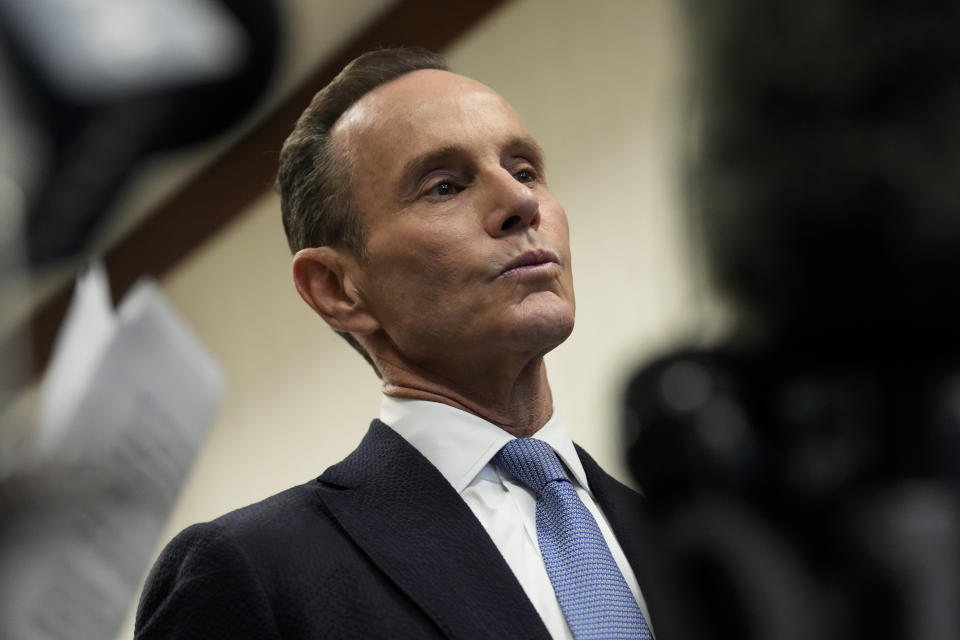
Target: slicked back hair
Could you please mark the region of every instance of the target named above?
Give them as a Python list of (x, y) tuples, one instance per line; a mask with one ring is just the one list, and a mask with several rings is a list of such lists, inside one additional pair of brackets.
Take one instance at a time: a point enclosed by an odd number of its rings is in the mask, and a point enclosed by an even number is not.
[[(280, 155), (277, 184), (281, 199), (282, 220), (290, 249), (294, 253), (304, 248), (323, 246), (345, 248), (359, 258), (364, 256), (364, 238), (363, 225), (351, 197), (349, 158), (330, 140), (330, 132), (338, 120), (350, 107), (375, 88), (410, 72), (425, 69), (450, 70), (440, 56), (424, 49), (402, 48), (367, 52), (352, 61), (327, 85), (316, 94), (284, 143)], [(380, 372), (365, 349), (349, 333), (337, 332), (365, 357), (379, 376)]]

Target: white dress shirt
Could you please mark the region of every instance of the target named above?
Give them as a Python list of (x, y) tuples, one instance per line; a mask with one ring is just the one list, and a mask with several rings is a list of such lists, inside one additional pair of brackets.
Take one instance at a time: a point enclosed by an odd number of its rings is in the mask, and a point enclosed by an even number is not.
[[(501, 472), (490, 460), (513, 436), (497, 426), (477, 416), (441, 403), (393, 398), (383, 395), (380, 420), (391, 427), (435, 466), (464, 500), (486, 530), (513, 572), (553, 638), (572, 640), (572, 635), (554, 592), (540, 552), (536, 531), (535, 496), (526, 485)], [(635, 576), (605, 517), (594, 500), (583, 468), (563, 421), (555, 409), (553, 417), (533, 436), (550, 444), (566, 468), (579, 497), (595, 518), (617, 564), (649, 623), (649, 615)]]

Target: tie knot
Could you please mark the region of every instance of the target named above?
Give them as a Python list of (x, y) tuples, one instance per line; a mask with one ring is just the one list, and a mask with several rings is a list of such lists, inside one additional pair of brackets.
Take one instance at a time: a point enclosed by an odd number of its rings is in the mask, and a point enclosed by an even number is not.
[(559, 459), (550, 445), (543, 441), (533, 438), (517, 438), (507, 443), (493, 458), (493, 463), (525, 484), (538, 495), (546, 485), (555, 480), (569, 480), (567, 475)]

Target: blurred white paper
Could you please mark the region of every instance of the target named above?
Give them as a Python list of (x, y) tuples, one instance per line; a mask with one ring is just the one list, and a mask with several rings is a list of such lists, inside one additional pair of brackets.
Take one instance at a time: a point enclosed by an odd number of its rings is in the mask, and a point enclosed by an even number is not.
[(123, 301), (115, 315), (109, 308), (109, 294), (102, 269), (93, 269), (80, 279), (47, 375), (35, 459), (0, 488), (0, 638), (39, 640), (99, 640), (115, 637), (135, 596), (163, 526), (220, 404), (225, 386), (223, 374), (212, 358), (173, 311), (153, 282), (139, 282)]
[(51, 453), (71, 423), (70, 418), (76, 411), (88, 387), (92, 384), (96, 370), (111, 339), (117, 332), (117, 321), (112, 306), (108, 282), (102, 264), (92, 265), (87, 273), (78, 278), (73, 300), (58, 334), (44, 382), (45, 392), (42, 397), (35, 445), (40, 452)]

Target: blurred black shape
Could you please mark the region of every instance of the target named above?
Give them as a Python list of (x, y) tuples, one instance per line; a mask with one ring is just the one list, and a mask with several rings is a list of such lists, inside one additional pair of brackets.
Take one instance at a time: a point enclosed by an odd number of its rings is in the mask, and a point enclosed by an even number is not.
[(699, 54), (698, 88), (703, 105), (702, 150), (697, 163), (695, 209), (718, 285), (778, 344), (799, 342), (818, 353), (868, 356), (882, 343), (911, 348), (897, 353), (908, 357), (922, 347), (922, 358), (957, 348), (955, 325), (960, 303), (953, 286), (960, 266), (960, 189), (956, 188), (960, 169), (960, 43), (956, 37), (960, 8), (955, 1), (917, 3), (816, 0), (802, 3), (723, 0), (691, 13)]
[[(4, 0), (0, 4), (0, 35), (4, 54), (12, 64), (17, 87), (4, 87), (4, 91), (16, 91), (32, 117), (34, 126), (46, 136), (46, 150), (36, 150), (40, 159), (36, 184), (25, 186), (27, 205), (25, 220), (28, 262), (35, 268), (84, 251), (117, 194), (148, 153), (185, 145), (213, 136), (234, 124), (253, 107), (270, 80), (279, 51), (279, 19), (274, 0), (205, 0), (201, 2), (111, 1), (73, 4), (38, 0), (32, 3)], [(116, 44), (113, 60), (108, 57), (110, 43)]]
[(625, 415), (631, 469), (645, 493), (666, 566), (662, 580), (674, 585), (682, 619), (668, 625), (684, 627), (687, 637), (779, 640), (788, 638), (949, 640), (960, 637), (960, 301), (960, 43), (960, 3), (719, 0), (688, 11), (696, 56), (695, 89), (702, 113), (701, 136), (693, 174), (693, 222), (703, 235), (711, 275), (738, 315), (727, 343), (712, 349), (681, 349), (644, 366), (628, 384)]

